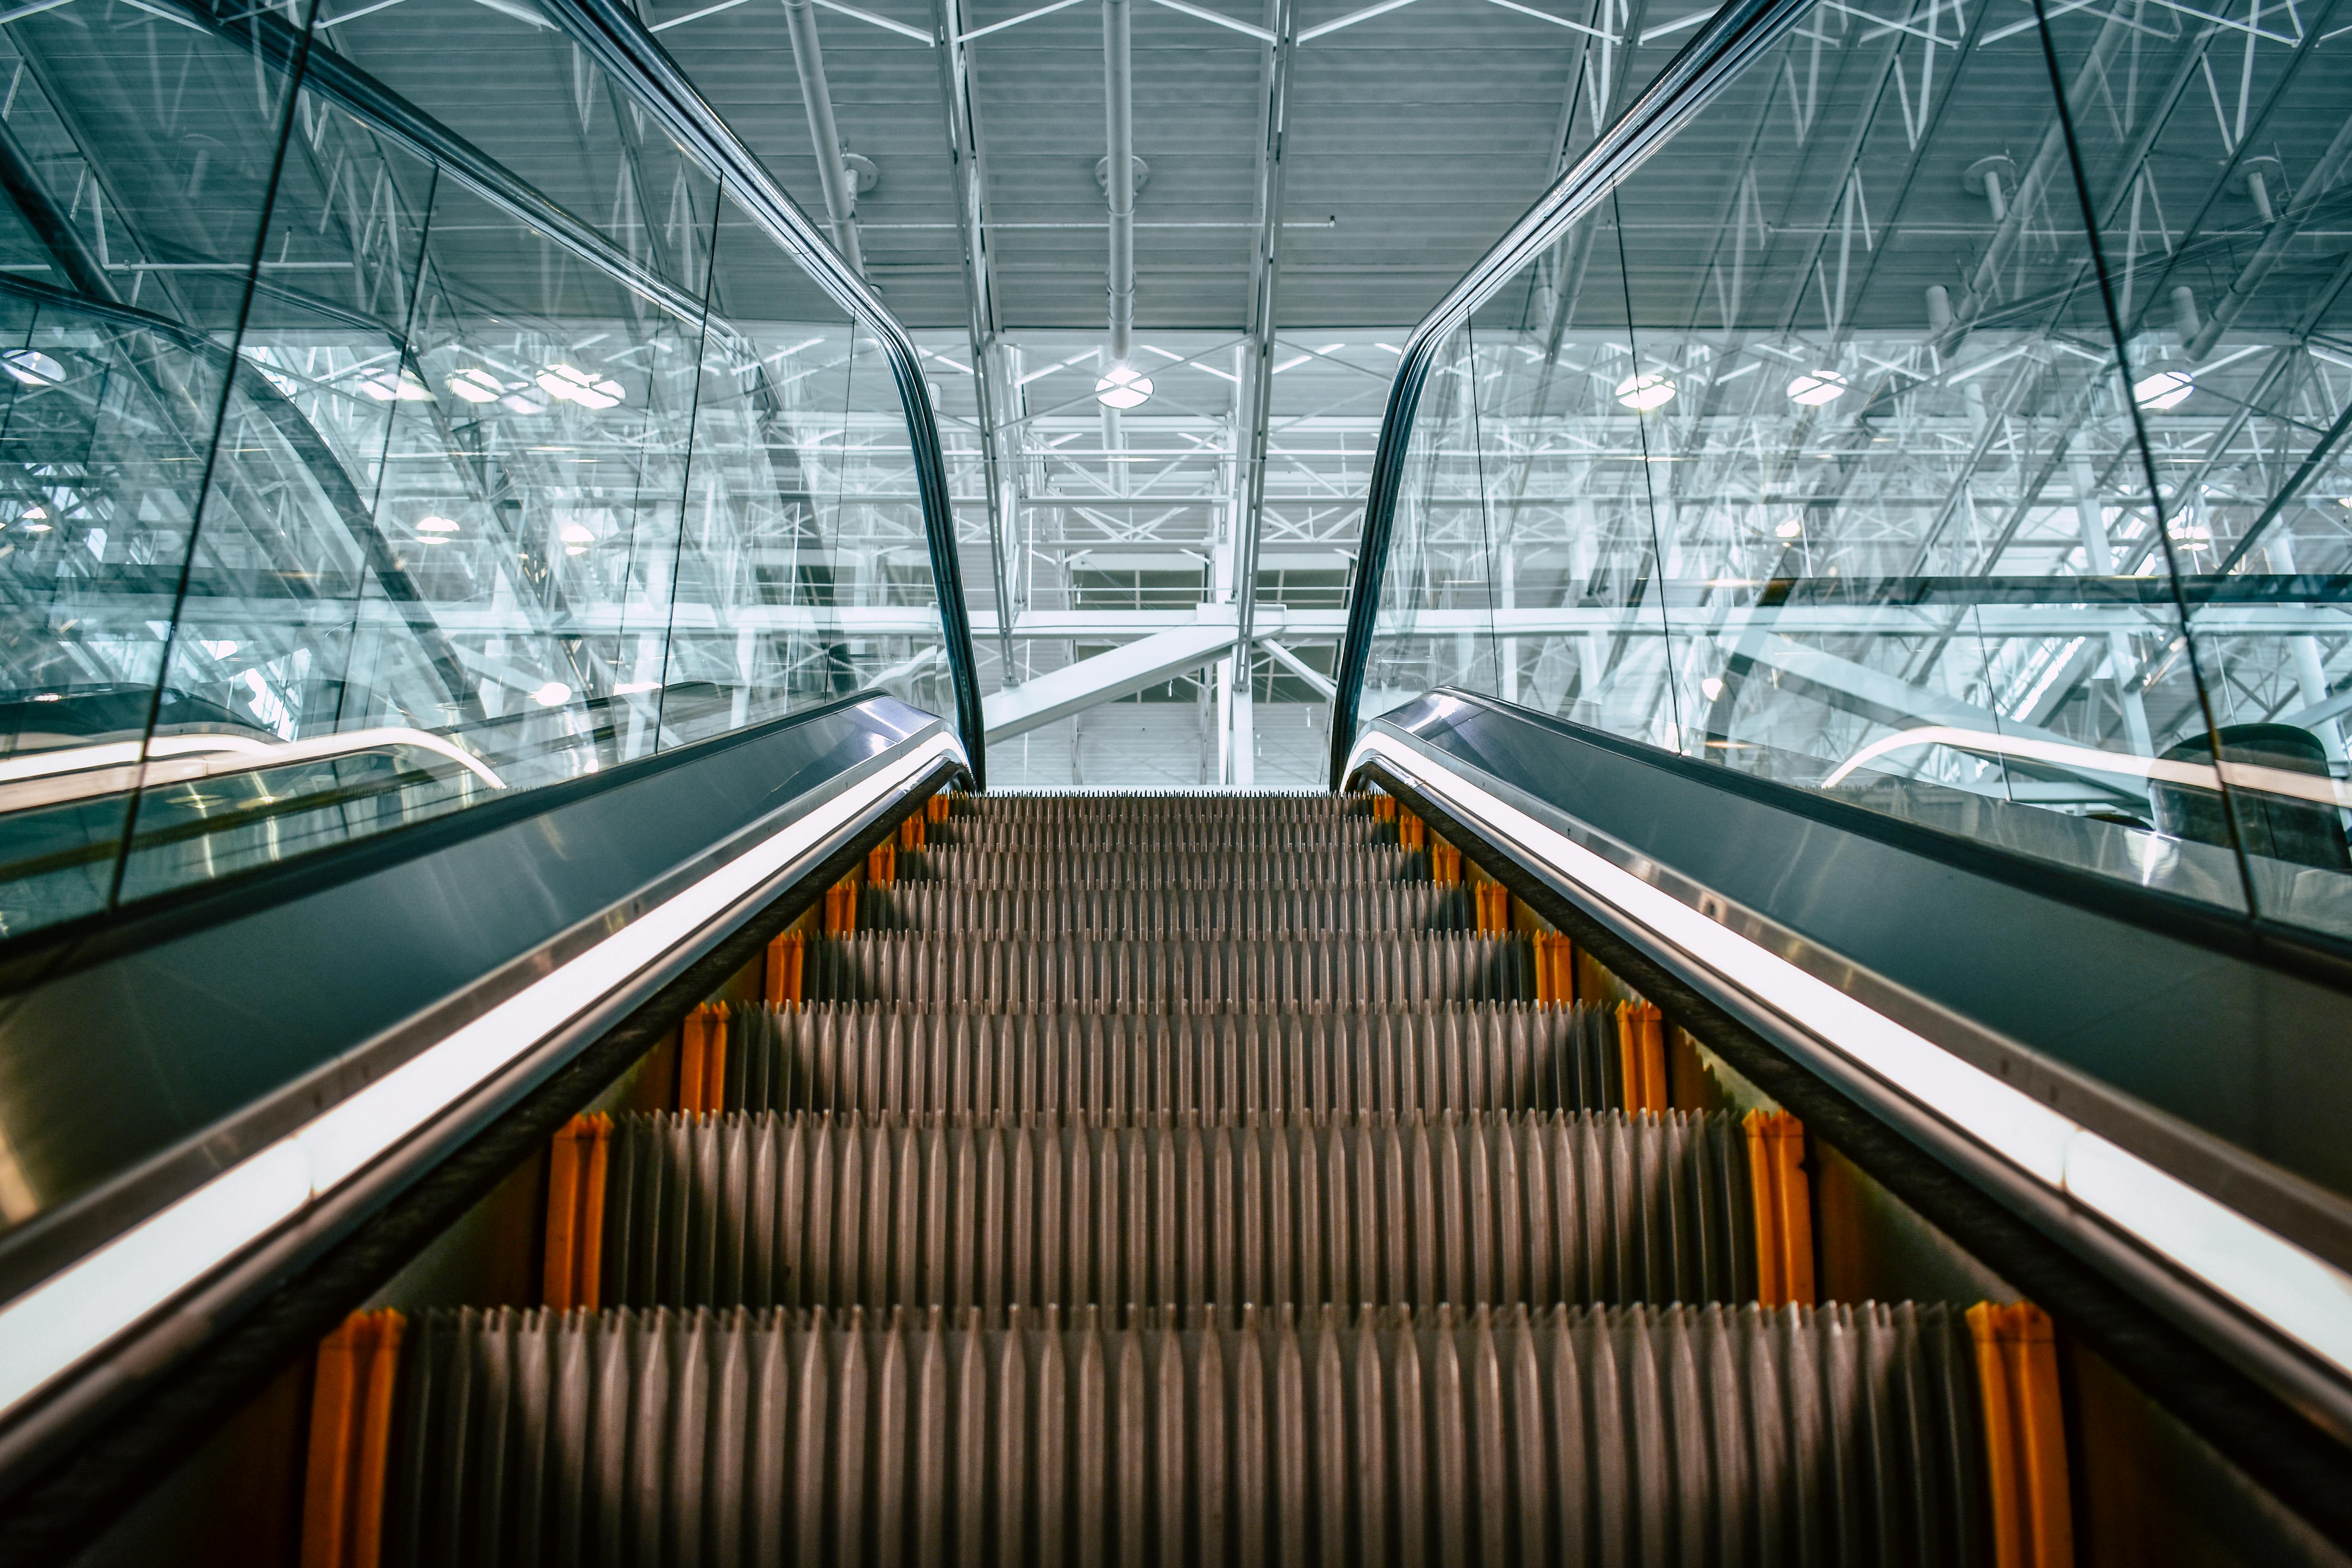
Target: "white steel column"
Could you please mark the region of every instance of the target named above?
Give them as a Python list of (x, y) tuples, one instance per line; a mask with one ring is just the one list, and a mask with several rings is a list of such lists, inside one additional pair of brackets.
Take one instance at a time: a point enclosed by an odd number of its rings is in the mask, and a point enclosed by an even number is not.
[[(2087, 574), (2101, 577), (2114, 575), (2115, 565), (2104, 512), (2089, 456), (2079, 442), (2069, 452), (2069, 473), (2074, 494)], [(2134, 683), (2138, 672), (2126, 633), (2117, 630), (2107, 633), (2109, 666), (2122, 708), (2132, 749), (2137, 754), (2147, 756), (2155, 754), (2143, 697)]]

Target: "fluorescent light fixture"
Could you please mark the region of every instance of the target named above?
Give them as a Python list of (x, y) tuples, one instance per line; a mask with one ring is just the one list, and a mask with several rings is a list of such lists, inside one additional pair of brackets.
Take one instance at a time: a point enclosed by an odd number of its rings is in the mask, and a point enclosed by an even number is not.
[(1847, 377), (1832, 370), (1814, 370), (1799, 374), (1788, 383), (1787, 395), (1791, 401), (1804, 406), (1822, 406), (1832, 402), (1844, 394), (1849, 384)]
[(625, 390), (618, 382), (582, 371), (571, 365), (560, 363), (550, 366), (536, 376), (537, 384), (551, 397), (573, 402), (592, 410), (608, 409), (618, 405), (625, 397)]
[[(2352, 1276), (2196, 1190), (1613, 863), (1391, 736), (1373, 731), (1357, 743), (1348, 771), (1374, 759), (1432, 793), (1472, 824), (1517, 845), (1558, 874), (1658, 936), (1842, 1057), (2042, 1183), (2059, 1191), (2344, 1372), (2352, 1372)], [(1434, 787), (1422, 782), (1432, 772), (1443, 776)]]
[(1678, 389), (1675, 383), (1663, 374), (1648, 373), (1630, 376), (1617, 385), (1613, 395), (1620, 404), (1637, 412), (1649, 412), (1664, 406), (1676, 395)]
[(1153, 395), (1153, 382), (1129, 365), (1113, 365), (1097, 384), (1095, 391), (1099, 403), (1113, 409), (1125, 410), (1139, 406)]
[(2157, 372), (2137, 382), (2133, 388), (2134, 400), (2142, 407), (2159, 411), (2173, 408), (2187, 399), (2195, 390), (2194, 379), (2189, 372), (2166, 370)]
[(357, 391), (376, 401), (409, 401), (430, 400), (433, 396), (428, 388), (405, 373), (383, 370), (362, 375), (357, 383)]
[(505, 393), (505, 384), (484, 370), (469, 367), (451, 376), (446, 383), (449, 391), (462, 400), (478, 405), (498, 401)]
[(0, 353), (0, 367), (8, 376), (20, 384), (36, 386), (56, 384), (63, 381), (66, 374), (60, 363), (46, 353), (32, 349), (17, 348)]
[(429, 516), (421, 520), (416, 526), (417, 531), (431, 534), (453, 534), (459, 531), (459, 525), (452, 520), (436, 516)]
[(572, 689), (569, 685), (551, 680), (531, 693), (533, 700), (542, 706), (551, 708), (561, 706), (569, 701), (572, 695)]
[(0, 1308), (0, 1417), (366, 1166), (750, 894), (782, 868), (919, 777), (941, 758), (963, 756), (955, 739), (941, 733), (789, 823), (769, 838), (688, 887), (311, 1121), (300, 1131), (238, 1163), (162, 1212)]

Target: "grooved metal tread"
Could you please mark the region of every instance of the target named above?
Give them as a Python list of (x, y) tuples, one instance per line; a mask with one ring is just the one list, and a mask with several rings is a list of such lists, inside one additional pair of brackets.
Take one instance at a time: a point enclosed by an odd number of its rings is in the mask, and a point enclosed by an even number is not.
[(1730, 1115), (1308, 1116), (1265, 1123), (1122, 1126), (1091, 1121), (748, 1114), (622, 1118), (612, 1135), (602, 1237), (604, 1304), (636, 1306), (980, 1307), (993, 1324), (1012, 1307), (1171, 1307), (1192, 1326), (1232, 1320), (1243, 1305), (1485, 1304), (1753, 1300), (1757, 1279), (1745, 1135)]
[(1947, 1309), (1908, 1306), (1693, 1308), (1258, 1313), (1239, 1329), (1111, 1328), (1050, 1310), (1002, 1330), (937, 1313), (469, 1311), (425, 1315), (402, 1362), (385, 1510), (385, 1562), (399, 1568), (566, 1563), (1028, 1564), (1036, 1563), (1421, 1564), (1835, 1564), (1956, 1568), (1988, 1559), (1973, 1362)]
[(1392, 933), (1360, 940), (1332, 935), (1238, 939), (1219, 937), (1100, 938), (1079, 936), (992, 938), (900, 930), (823, 938), (809, 942), (803, 981), (809, 998), (839, 1002), (897, 1001), (919, 1008), (950, 1005), (1024, 1010), (1095, 1005), (1150, 1009), (1186, 1004), (1199, 1007), (1396, 1006), (1422, 1002), (1517, 1002), (1535, 999), (1532, 948), (1523, 937), (1458, 931)]
[(908, 1008), (897, 1003), (819, 1004), (735, 1015), (725, 1068), (725, 1104), (747, 1110), (1094, 1115), (1129, 1120), (1192, 1113), (1206, 1118), (1324, 1112), (1607, 1110), (1625, 1104), (1617, 1022), (1605, 1008), (1479, 1003), (1265, 1012), (1171, 1010), (1112, 1012), (1073, 1008), (1023, 1012)]
[(912, 876), (950, 881), (1013, 887), (1129, 886), (1147, 888), (1310, 883), (1358, 886), (1430, 879), (1430, 858), (1425, 851), (1380, 845), (1222, 853), (1182, 847), (1150, 850), (1074, 851), (1040, 844), (1012, 849), (928, 843), (925, 848), (900, 857)]
[(904, 880), (860, 889), (857, 929), (952, 931), (968, 939), (1085, 937), (1161, 940), (1182, 937), (1252, 940), (1276, 936), (1471, 931), (1476, 929), (1476, 906), (1470, 889), (1423, 880), (1350, 887), (1318, 882), (1190, 888), (1013, 886), (963, 882)]

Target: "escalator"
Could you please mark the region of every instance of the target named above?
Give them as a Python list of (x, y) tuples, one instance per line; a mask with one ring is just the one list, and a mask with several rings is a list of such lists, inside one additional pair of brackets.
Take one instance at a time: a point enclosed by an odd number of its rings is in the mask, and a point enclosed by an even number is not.
[[(457, 241), (417, 265), (452, 314), (431, 342), (248, 268), (235, 349), (193, 295), (154, 312), (35, 282), (0, 288), (49, 371), (14, 357), (28, 473), (68, 391), (167, 326), (239, 371), (215, 390), (246, 435), (218, 449), (232, 496), (369, 449), (427, 476), (394, 526), (415, 575), (380, 615), (350, 509), (242, 510), (226, 537), (131, 477), (87, 504), (186, 524), (133, 563), (88, 531), (10, 547), (91, 638), (24, 641), (13, 776), (91, 814), (78, 842), (0, 855), (0, 1562), (34, 1563), (1448, 1563), (2343, 1565), (2352, 1547), (2352, 1192), (2338, 839), (2236, 826), (2234, 794), (2276, 792), (2268, 823), (2332, 823), (2338, 781), (2223, 735), (2141, 756), (2051, 738), (1886, 724), (1887, 672), (1771, 629), (1949, 647), (1958, 621), (1864, 625), (1869, 578), (1675, 580), (1649, 541), (1549, 577), (1478, 573), (1415, 408), (1447, 341), (1528, 268), (1556, 322), (1524, 349), (1538, 394), (1481, 424), (1475, 342), (1426, 416), (1517, 440), (1570, 379), (1613, 426), (1677, 393), (1612, 359), (1554, 377), (1580, 279), (1627, 253), (1571, 232), (1644, 158), (1795, 32), (1803, 0), (1726, 6), (1408, 342), (1381, 435), (1335, 682), (1328, 794), (995, 794), (939, 421), (915, 344), (617, 0), (542, 0), (535, 60), (631, 111), (592, 181), (498, 112), (444, 126), (309, 28), (176, 0), (171, 38), (217, 97), (278, 83), (292, 174), (335, 198), (342, 142), (428, 172), (408, 216)], [(680, 153), (683, 202), (731, 203), (785, 283), (674, 258), (623, 202), (607, 235), (483, 150), (604, 199)], [(2176, 674), (2168, 650), (2124, 694), (2144, 582), (2088, 595), (2063, 655), (2020, 666), (2036, 694), (2105, 679), (2118, 724)], [(887, 359), (909, 445), (863, 468), (871, 410), (782, 365), (808, 348)], [(21, 17), (50, 165), (81, 113), (60, 16)], [(690, 456), (778, 512), (676, 510)], [(589, 453), (627, 456), (645, 489), (577, 507)], [(498, 291), (535, 270), (545, 342), (522, 353)], [(2001, 762), (2001, 795), (1948, 757), (1898, 775), (1868, 764), (1930, 745)], [(150, 605), (153, 561), (183, 558), (226, 593)], [(418, 42), (369, 60), (440, 92)], [(1883, 593), (1906, 616), (1959, 589), (1926, 578)], [(74, 270), (28, 229), (11, 268)], [(677, 321), (706, 344), (651, 371)]]
[(421, 1264), (321, 1346), (311, 1398), (304, 1537), (310, 1563), (587, 1562), (2069, 1562), (2064, 1444), (2049, 1321), (2023, 1302), (1819, 1300), (1802, 1129), (1385, 795), (1305, 797), (939, 796), (683, 1027), (673, 1048), (562, 1131), (548, 1153), (541, 1275), (530, 1304), (448, 1299), (454, 1258)]

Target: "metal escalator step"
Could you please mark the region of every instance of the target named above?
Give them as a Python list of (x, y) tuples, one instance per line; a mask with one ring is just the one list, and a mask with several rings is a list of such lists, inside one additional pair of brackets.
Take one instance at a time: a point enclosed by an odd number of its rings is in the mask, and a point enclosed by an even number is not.
[(1256, 1314), (1241, 1329), (1102, 1328), (1092, 1312), (992, 1331), (937, 1313), (467, 1311), (426, 1314), (402, 1367), (385, 1510), (385, 1563), (446, 1568), (549, 1563), (761, 1564), (1312, 1563), (1879, 1564), (1956, 1568), (1990, 1556), (1976, 1370), (1952, 1315), (1939, 1305), (1811, 1308), (1692, 1307)]
[(984, 938), (952, 932), (884, 931), (811, 942), (803, 973), (806, 996), (836, 1002), (892, 1001), (920, 1008), (950, 1005), (1000, 1010), (1081, 1007), (1153, 1008), (1185, 1004), (1197, 1008), (1393, 1006), (1423, 1002), (1518, 1002), (1535, 998), (1531, 948), (1524, 937), (1460, 932), (1391, 933), (1365, 940), (1349, 936), (1235, 939)]
[(632, 1306), (980, 1307), (992, 1325), (1016, 1308), (1173, 1309), (1189, 1326), (1232, 1321), (1242, 1306), (1736, 1302), (1757, 1298), (1746, 1135), (1731, 1115), (1311, 1117), (1258, 1125), (1114, 1126), (1090, 1121), (761, 1114), (626, 1116), (614, 1126), (604, 1205), (602, 1303)]
[(1072, 822), (1045, 826), (1018, 820), (951, 819), (927, 833), (927, 840), (961, 848), (1029, 851), (1043, 847), (1064, 853), (1161, 852), (1171, 850), (1223, 855), (1292, 852), (1324, 853), (1345, 849), (1396, 847), (1394, 829), (1364, 817), (1317, 823), (1225, 821), (1183, 818), (1147, 822)]
[(1349, 887), (1429, 879), (1431, 859), (1425, 851), (1378, 845), (1244, 853), (1205, 852), (1181, 847), (1146, 851), (1069, 851), (1048, 840), (1010, 849), (969, 847), (933, 842), (903, 860), (904, 874), (927, 879), (1005, 887), (1134, 886), (1148, 888), (1218, 887), (1308, 882)]
[(1459, 884), (1412, 882), (1342, 886), (1316, 882), (1198, 888), (1004, 886), (939, 881), (905, 880), (861, 889), (857, 929), (953, 931), (967, 938), (1052, 937), (1065, 934), (1159, 939), (1179, 936), (1276, 936), (1475, 930), (1477, 914), (1471, 889)]
[(1181, 1007), (1152, 1012), (916, 1010), (890, 1004), (824, 1004), (745, 1011), (732, 1018), (724, 1104), (744, 1110), (1088, 1115), (1139, 1121), (1154, 1116), (1242, 1117), (1268, 1114), (1620, 1109), (1625, 1104), (1616, 1018), (1603, 1008), (1467, 1004), (1274, 1013), (1204, 1012)]
[(1373, 797), (1369, 795), (1247, 795), (1218, 792), (1144, 795), (989, 795), (955, 796), (950, 803), (950, 820), (1010, 820), (1044, 829), (1064, 823), (1204, 821), (1314, 823), (1373, 819)]

